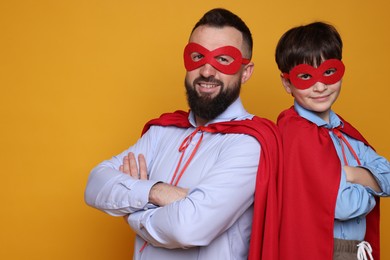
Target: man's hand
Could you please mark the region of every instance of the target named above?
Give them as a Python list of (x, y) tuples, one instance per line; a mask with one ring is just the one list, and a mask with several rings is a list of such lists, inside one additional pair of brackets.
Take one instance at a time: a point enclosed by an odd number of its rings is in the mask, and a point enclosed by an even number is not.
[[(160, 206), (164, 206), (178, 200), (184, 199), (188, 193), (188, 189), (183, 188), (171, 185), (163, 182), (159, 182), (154, 185), (151, 189), (149, 195), (149, 202), (155, 205)], [(138, 159), (138, 167), (134, 153), (130, 152), (128, 155), (123, 158), (123, 164), (119, 168), (120, 171), (134, 178), (142, 180), (148, 180), (147, 172), (147, 168), (146, 161), (144, 155), (139, 154)]]
[(155, 184), (150, 191), (149, 196), (149, 202), (155, 204), (153, 205), (163, 206), (167, 205), (178, 200), (184, 199), (187, 195), (188, 191), (188, 189), (183, 188), (160, 182)]
[[(148, 179), (147, 172), (147, 168), (146, 161), (143, 155), (139, 154), (138, 158), (139, 170), (138, 168), (135, 157), (134, 153), (130, 152), (128, 155), (123, 158), (123, 163), (119, 168), (119, 169), (122, 173), (127, 174), (132, 177), (138, 179), (142, 180), (146, 180)], [(127, 220), (129, 215), (122, 216), (126, 223), (128, 223)]]
[(360, 167), (344, 166), (344, 170), (346, 174), (346, 177), (347, 181), (352, 183), (370, 187), (370, 188), (376, 192), (381, 192), (381, 189), (378, 184), (371, 172), (364, 168)]
[(140, 154), (139, 154), (138, 158), (139, 170), (138, 168), (134, 153), (130, 152), (128, 155), (123, 158), (123, 163), (119, 168), (120, 171), (131, 176), (131, 177), (142, 180), (146, 180), (148, 179), (147, 172), (147, 168), (146, 161), (144, 155)]

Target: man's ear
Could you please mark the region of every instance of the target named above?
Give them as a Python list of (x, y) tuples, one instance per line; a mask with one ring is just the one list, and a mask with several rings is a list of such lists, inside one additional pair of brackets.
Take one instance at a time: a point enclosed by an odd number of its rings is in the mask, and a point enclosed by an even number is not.
[(241, 78), (241, 83), (243, 84), (247, 81), (248, 81), (252, 74), (254, 69), (254, 64), (255, 63), (251, 62), (246, 65), (245, 66), (242, 73)]
[(292, 94), (291, 87), (291, 82), (287, 79), (286, 79), (281, 75), (280, 75), (282, 83), (283, 87), (284, 85), (285, 90), (288, 94)]

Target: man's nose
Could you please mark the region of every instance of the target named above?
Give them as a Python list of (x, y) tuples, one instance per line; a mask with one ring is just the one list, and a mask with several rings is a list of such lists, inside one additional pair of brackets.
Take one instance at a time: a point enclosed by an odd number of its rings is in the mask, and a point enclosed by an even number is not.
[(213, 66), (207, 63), (200, 68), (200, 73), (203, 77), (207, 78), (211, 76), (215, 76), (217, 71)]

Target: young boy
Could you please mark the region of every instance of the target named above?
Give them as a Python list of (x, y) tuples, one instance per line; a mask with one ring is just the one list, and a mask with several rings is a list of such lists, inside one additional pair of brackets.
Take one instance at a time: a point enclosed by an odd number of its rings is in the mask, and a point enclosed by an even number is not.
[(284, 151), (284, 165), (283, 202), (281, 232), (281, 259), (316, 259), (367, 259), (373, 255), (375, 260), (379, 259), (379, 196), (390, 196), (390, 162), (378, 155), (358, 131), (331, 109), (339, 94), (345, 68), (342, 59), (342, 41), (340, 35), (333, 26), (320, 22), (316, 22), (290, 29), (280, 39), (276, 49), (276, 61), (281, 73), (281, 80), (286, 92), (294, 97), (294, 106), (282, 112), (278, 118), (278, 125), (282, 135)]

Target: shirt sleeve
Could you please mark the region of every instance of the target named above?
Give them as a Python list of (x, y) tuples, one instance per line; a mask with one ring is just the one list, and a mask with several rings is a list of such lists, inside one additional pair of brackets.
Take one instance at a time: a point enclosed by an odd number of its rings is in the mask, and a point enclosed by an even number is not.
[(374, 207), (376, 203), (373, 195), (363, 186), (359, 184), (354, 184), (346, 181), (346, 174), (344, 170), (342, 170), (339, 190), (336, 202), (335, 214), (335, 218), (342, 221), (345, 220), (349, 220), (357, 217), (364, 216), (370, 212)]
[(385, 158), (379, 155), (370, 147), (360, 142), (359, 147), (359, 151), (362, 157), (362, 165), (360, 166), (371, 172), (381, 189), (381, 192), (376, 192), (370, 188), (367, 188), (371, 193), (377, 196), (390, 196), (390, 165), (389, 161)]
[[(249, 136), (239, 135), (234, 144), (228, 142), (220, 155), (217, 162), (207, 173), (200, 183), (190, 188), (188, 195), (185, 199), (177, 201), (166, 206), (135, 213), (128, 216), (128, 222), (134, 231), (149, 243), (158, 247), (171, 248), (187, 248), (195, 246), (206, 246), (235, 223), (241, 217), (246, 213), (248, 217), (247, 222), (251, 223), (252, 211), (247, 210), (252, 206), (257, 172), (260, 155), (260, 145), (255, 139)], [(198, 174), (188, 170), (185, 174)]]
[[(371, 192), (369, 188), (359, 184), (355, 184), (347, 181), (345, 171), (342, 169), (339, 189), (336, 203), (335, 218), (342, 221), (350, 220), (359, 217), (363, 217), (369, 213), (376, 205), (375, 199), (373, 191)], [(368, 151), (374, 152), (371, 148), (367, 146), (362, 142), (345, 135), (344, 136), (348, 141), (348, 142), (356, 153), (362, 165), (367, 165), (367, 162), (373, 161), (373, 158), (378, 157)], [(359, 167), (359, 165), (356, 159), (348, 149), (345, 155), (350, 166)], [(332, 135), (331, 135), (334, 141), (336, 149), (340, 158), (342, 158), (342, 153), (340, 141)]]
[(136, 155), (142, 151), (142, 153), (153, 153), (153, 141), (150, 137), (150, 134), (146, 133), (136, 144), (118, 155), (97, 165), (91, 172), (89, 176), (85, 192), (85, 200), (88, 205), (114, 216), (121, 216), (154, 207), (155, 206), (148, 203), (149, 196), (149, 192), (152, 186), (158, 182), (155, 180), (142, 180), (136, 179), (119, 171), (119, 166), (122, 164), (124, 156), (133, 151)]

